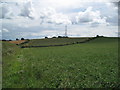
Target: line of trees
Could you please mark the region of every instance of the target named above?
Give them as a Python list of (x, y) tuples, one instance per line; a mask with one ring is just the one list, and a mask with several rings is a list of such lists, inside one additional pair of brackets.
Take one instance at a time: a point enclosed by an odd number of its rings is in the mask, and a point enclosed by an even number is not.
[[(23, 38), (21, 38), (21, 40), (26, 40)], [(19, 40), (17, 37), (16, 40)]]
[[(6, 39), (2, 39), (2, 41), (13, 41), (11, 39), (7, 40)], [(17, 37), (16, 40), (26, 40), (24, 38), (18, 39)]]
[[(55, 37), (55, 36), (51, 38), (68, 38), (68, 36), (61, 36)], [(2, 41), (13, 41), (10, 39), (8, 40), (2, 39)], [(24, 38), (18, 39), (17, 37), (16, 40), (26, 40)], [(103, 36), (96, 35), (95, 39), (97, 36), (97, 38), (100, 37), (105, 37)], [(49, 38), (47, 37), (46, 35), (45, 39)], [(27, 40), (28, 40), (28, 39), (27, 38)]]

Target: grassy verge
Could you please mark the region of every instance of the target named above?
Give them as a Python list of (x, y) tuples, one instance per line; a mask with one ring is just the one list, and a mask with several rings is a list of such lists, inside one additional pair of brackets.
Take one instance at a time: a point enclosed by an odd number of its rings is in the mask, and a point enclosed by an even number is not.
[(113, 87), (117, 87), (119, 86), (118, 79), (118, 42), (116, 38), (99, 38), (90, 42), (81, 44), (77, 44), (69, 46), (57, 47), (36, 48), (26, 48), (18, 50), (16, 49), (12, 49), (17, 51), (13, 56), (11, 55), (4, 56), (3, 63), (3, 87), (8, 87), (29, 88), (81, 88), (94, 88)]

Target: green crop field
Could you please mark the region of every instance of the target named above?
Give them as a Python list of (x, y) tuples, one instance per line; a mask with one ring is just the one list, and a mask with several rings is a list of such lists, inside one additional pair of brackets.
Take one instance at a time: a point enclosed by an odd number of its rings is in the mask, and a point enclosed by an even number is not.
[(54, 38), (40, 39), (33, 39), (31, 40), (27, 43), (21, 46), (42, 46), (45, 45), (43, 46), (52, 45), (57, 45), (68, 44), (76, 42), (81, 42), (86, 40), (89, 39), (84, 37), (82, 38)]
[[(88, 42), (84, 43), (77, 44), (65, 46), (51, 47), (31, 48), (19, 48), (19, 46), (5, 42), (2, 43), (3, 45), (2, 55), (3, 57), (2, 63), (3, 67), (3, 82), (2, 84), (3, 88), (98, 88), (111, 87), (115, 87), (115, 88), (120, 86), (118, 74), (118, 39), (116, 38), (108, 38), (100, 37), (102, 38), (97, 38)], [(53, 39), (51, 40), (53, 41), (48, 41), (51, 39), (47, 39), (48, 44), (46, 42), (42, 45), (58, 44), (62, 43), (71, 42), (72, 41), (68, 41), (64, 38), (59, 38), (62, 39), (60, 43), (56, 38), (55, 43)], [(39, 40), (32, 40), (26, 45), (41, 45), (41, 44)], [(79, 41), (84, 39), (73, 39), (71, 40), (75, 42)], [(44, 42), (44, 40), (41, 41), (42, 42)]]

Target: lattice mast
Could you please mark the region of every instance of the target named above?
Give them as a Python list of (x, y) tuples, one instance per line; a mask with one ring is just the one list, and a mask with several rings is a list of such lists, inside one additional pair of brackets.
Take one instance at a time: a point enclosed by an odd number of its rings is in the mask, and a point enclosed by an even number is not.
[(65, 25), (65, 37), (67, 37), (67, 25)]

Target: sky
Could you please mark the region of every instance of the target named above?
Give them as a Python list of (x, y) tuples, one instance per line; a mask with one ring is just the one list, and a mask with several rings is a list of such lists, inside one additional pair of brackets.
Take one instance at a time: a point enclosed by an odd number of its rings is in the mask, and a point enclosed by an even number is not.
[(118, 2), (119, 0), (73, 0), (1, 0), (0, 3), (0, 37), (3, 39), (10, 39), (23, 38), (21, 37), (28, 39), (40, 38), (44, 38), (45, 36), (49, 37), (58, 36), (64, 36), (65, 32), (65, 27), (67, 24), (67, 35), (70, 37), (93, 37), (97, 35), (100, 35), (110, 37), (118, 37), (118, 10)]

